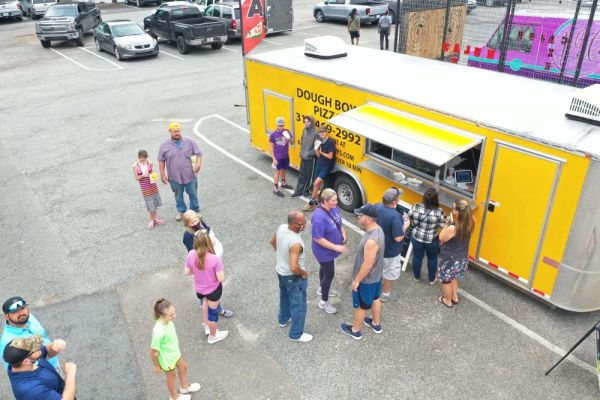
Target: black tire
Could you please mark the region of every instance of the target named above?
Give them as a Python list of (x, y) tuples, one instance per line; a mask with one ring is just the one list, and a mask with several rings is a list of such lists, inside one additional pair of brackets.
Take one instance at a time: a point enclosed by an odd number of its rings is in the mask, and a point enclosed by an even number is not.
[(102, 52), (104, 51), (100, 46), (99, 42), (97, 38), (95, 38), (95, 45), (98, 52)]
[(117, 47), (115, 45), (113, 48), (113, 52), (117, 61), (122, 61), (122, 59)]
[(16, 21), (22, 21), (23, 19), (23, 17), (22, 16), (18, 16), (14, 19), (16, 19)]
[(183, 54), (187, 54), (189, 51), (189, 47), (185, 42), (184, 38), (180, 35), (181, 36), (177, 36), (176, 41), (177, 48), (180, 53)]
[(316, 10), (314, 14), (314, 16), (317, 22), (321, 23), (325, 21), (324, 13), (320, 10)]
[(51, 41), (45, 40), (40, 40), (40, 42), (43, 48), (49, 48), (51, 45)]
[(211, 45), (212, 49), (213, 49), (217, 50), (222, 48), (223, 44), (223, 43), (218, 42), (220, 43), (212, 43)]
[(84, 33), (82, 28), (78, 26), (77, 30), (78, 34), (78, 38), (75, 39), (76, 45), (80, 47), (83, 46), (84, 46)]
[(334, 184), (334, 189), (338, 195), (338, 203), (341, 209), (351, 212), (362, 205), (363, 199), (359, 188), (353, 179), (347, 175), (342, 173), (336, 177)]

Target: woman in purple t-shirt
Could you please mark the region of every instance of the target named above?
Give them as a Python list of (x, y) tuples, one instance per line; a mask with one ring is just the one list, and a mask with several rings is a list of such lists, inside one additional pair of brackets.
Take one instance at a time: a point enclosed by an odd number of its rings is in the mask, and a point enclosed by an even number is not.
[(316, 208), (311, 217), (312, 235), (312, 251), (320, 265), (319, 275), (320, 285), (318, 293), (321, 297), (318, 306), (326, 312), (332, 314), (338, 311), (328, 301), (329, 296), (335, 296), (330, 291), (331, 284), (335, 275), (334, 264), (335, 259), (341, 254), (345, 254), (349, 251), (345, 245), (347, 237), (337, 205), (337, 194), (333, 189), (327, 188), (322, 191), (320, 196), (321, 204)]
[(220, 300), (222, 296), (222, 283), (224, 280), (224, 267), (220, 258), (213, 253), (215, 253), (212, 242), (206, 229), (202, 229), (195, 232), (194, 248), (188, 254), (184, 270), (184, 275), (193, 275), (195, 289), (198, 299), (206, 299), (203, 303), (203, 318), (205, 325), (209, 327), (208, 343), (212, 344), (224, 339), (228, 336), (228, 331), (218, 331), (217, 326)]

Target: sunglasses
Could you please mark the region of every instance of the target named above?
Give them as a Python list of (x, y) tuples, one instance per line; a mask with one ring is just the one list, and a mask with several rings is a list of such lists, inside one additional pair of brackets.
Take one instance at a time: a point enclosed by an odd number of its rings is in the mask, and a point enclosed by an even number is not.
[(26, 305), (24, 301), (20, 301), (20, 300), (12, 304), (8, 307), (8, 311), (12, 313), (20, 309), (25, 307)]

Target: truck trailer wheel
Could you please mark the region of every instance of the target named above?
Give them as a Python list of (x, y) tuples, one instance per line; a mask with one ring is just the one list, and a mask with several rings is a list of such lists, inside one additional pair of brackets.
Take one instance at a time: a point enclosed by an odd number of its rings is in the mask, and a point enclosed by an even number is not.
[(51, 41), (45, 40), (40, 40), (40, 42), (43, 48), (49, 48), (51, 45)]
[(347, 211), (351, 212), (362, 205), (362, 196), (359, 188), (352, 178), (344, 174), (341, 174), (336, 177), (334, 184), (334, 189), (338, 196), (338, 202), (341, 208)]
[(215, 43), (211, 44), (212, 49), (221, 49), (223, 45), (222, 43)]
[(187, 54), (189, 51), (189, 47), (185, 42), (184, 38), (180, 35), (181, 36), (177, 36), (176, 41), (177, 48), (180, 53), (183, 54)]
[(84, 46), (84, 33), (82, 28), (80, 26), (78, 29), (77, 27), (78, 37), (74, 40), (76, 41), (76, 45), (82, 47), (80, 46)]
[(325, 21), (325, 18), (323, 12), (320, 10), (316, 10), (314, 14), (314, 16), (317, 22), (321, 23)]

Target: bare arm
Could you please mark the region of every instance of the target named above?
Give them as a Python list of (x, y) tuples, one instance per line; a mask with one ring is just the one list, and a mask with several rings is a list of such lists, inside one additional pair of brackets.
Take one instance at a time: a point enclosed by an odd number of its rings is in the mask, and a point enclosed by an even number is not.
[(184, 275), (189, 276), (193, 275), (193, 271), (186, 265), (185, 267), (184, 265), (184, 272), (183, 270)]
[(46, 358), (51, 358), (55, 356), (64, 350), (66, 346), (66, 342), (63, 340), (59, 339), (55, 339), (52, 343), (46, 346), (47, 356)]
[(276, 235), (274, 232), (270, 241), (270, 242), (274, 250), (277, 250)]
[(400, 236), (394, 237), (394, 241), (397, 243), (399, 243), (404, 239), (404, 235)]
[(274, 144), (273, 142), (269, 142), (269, 145), (273, 162), (276, 166), (277, 165), (277, 161), (274, 154)]
[(321, 151), (319, 151), (319, 154), (324, 157), (331, 160), (332, 159), (333, 159), (334, 152), (326, 153), (325, 153)]
[(151, 359), (154, 366), (155, 371), (158, 375), (161, 371), (161, 370), (160, 366), (158, 362), (158, 351), (154, 349), (151, 349), (150, 352)]
[(358, 272), (352, 283), (352, 290), (356, 291), (361, 281), (367, 276), (374, 265), (378, 249), (378, 245), (374, 240), (370, 239), (365, 243), (364, 248), (364, 260), (360, 267)]
[(345, 246), (341, 245), (336, 245), (324, 238), (319, 238), (317, 239), (313, 239), (316, 243), (320, 245), (320, 246), (330, 250), (335, 251), (339, 253), (345, 253), (347, 252), (347, 248)]
[(168, 182), (168, 178), (166, 174), (165, 173), (165, 161), (159, 161), (159, 170), (161, 178), (161, 181), (165, 184), (169, 183)]
[(71, 362), (68, 362), (64, 364), (65, 380), (64, 389), (62, 395), (62, 400), (75, 400), (76, 390), (76, 372), (77, 368), (75, 364)]
[(138, 176), (137, 172), (135, 167), (133, 167), (133, 170), (134, 178), (139, 181), (141, 178), (141, 176)]
[(306, 271), (302, 270), (299, 265), (298, 261), (301, 254), (303, 250), (301, 244), (297, 243), (290, 248), (289, 253), (290, 271), (295, 275), (301, 276), (304, 279), (306, 279), (307, 275)]
[(439, 240), (443, 243), (447, 242), (448, 241), (453, 238), (456, 234), (456, 229), (454, 225), (446, 225), (439, 234)]
[(225, 278), (224, 271), (220, 271), (216, 273), (217, 280), (222, 283), (223, 281), (224, 283)]
[(200, 171), (202, 164), (203, 156), (199, 155), (197, 155), (196, 158), (196, 163), (192, 165), (194, 173), (198, 173)]

